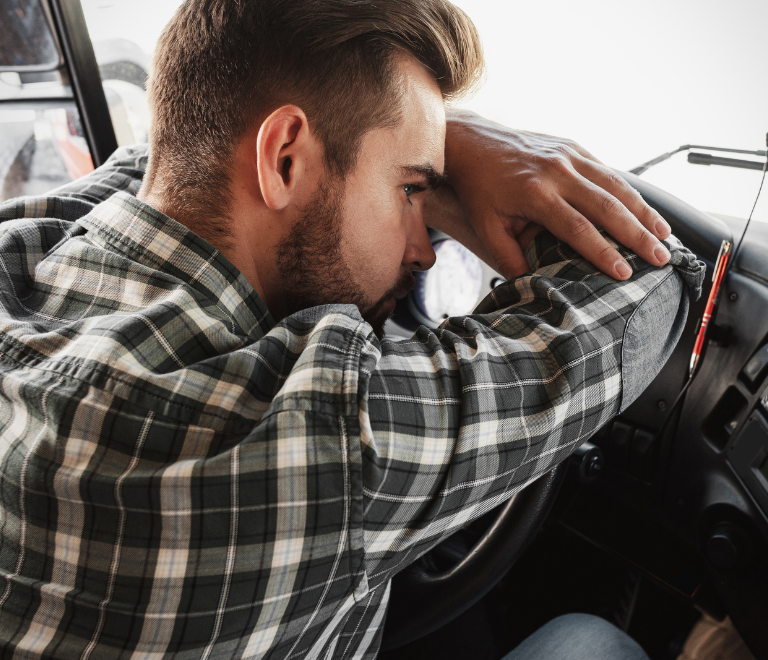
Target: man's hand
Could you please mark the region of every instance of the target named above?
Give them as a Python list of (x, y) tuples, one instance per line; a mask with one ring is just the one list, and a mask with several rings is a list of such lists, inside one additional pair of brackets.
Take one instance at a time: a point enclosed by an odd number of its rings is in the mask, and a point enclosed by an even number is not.
[(594, 225), (602, 227), (614, 238), (651, 264), (663, 266), (669, 259), (669, 253), (659, 240), (670, 236), (670, 227), (623, 179), (574, 142), (550, 136), (508, 129), (468, 111), (452, 111), (447, 116), (446, 171), (461, 212), (439, 220), (435, 206), (445, 207), (450, 191), (425, 206), (425, 219), (430, 225), (443, 230), (463, 242), (508, 279), (529, 271), (521, 249), (540, 228), (544, 227), (568, 244), (602, 271), (620, 281), (632, 275), (629, 265), (601, 236)]

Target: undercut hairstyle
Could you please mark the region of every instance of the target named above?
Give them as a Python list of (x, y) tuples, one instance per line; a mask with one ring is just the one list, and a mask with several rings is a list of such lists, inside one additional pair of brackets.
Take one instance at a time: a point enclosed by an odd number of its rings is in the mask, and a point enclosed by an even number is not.
[(234, 152), (244, 135), (282, 105), (295, 104), (306, 113), (311, 131), (322, 141), (328, 175), (342, 178), (354, 168), (364, 135), (372, 129), (398, 125), (402, 87), (397, 63), (399, 54), (411, 55), (433, 74), (446, 102), (471, 90), (482, 78), (485, 67), (477, 29), (465, 13), (446, 0), (186, 0), (163, 31), (156, 48), (147, 89), (151, 111), (150, 158), (145, 184), (153, 189), (159, 183), (160, 200), (203, 237), (220, 244), (229, 234), (226, 209), (230, 200), (229, 183)]

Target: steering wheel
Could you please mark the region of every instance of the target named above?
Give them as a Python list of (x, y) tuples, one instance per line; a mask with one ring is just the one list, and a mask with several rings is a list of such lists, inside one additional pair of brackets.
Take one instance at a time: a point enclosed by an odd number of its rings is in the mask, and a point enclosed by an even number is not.
[(444, 572), (430, 573), (421, 562), (415, 562), (394, 577), (381, 650), (398, 648), (439, 628), (465, 611), (483, 597), (511, 567), (520, 556), (547, 516), (565, 475), (567, 464), (561, 463), (511, 498), (501, 509), (496, 519), (468, 554), (454, 567)]
[[(422, 562), (416, 562), (394, 577), (381, 650), (391, 650), (409, 643), (445, 625), (480, 600), (509, 570), (525, 549), (545, 519), (554, 501), (565, 474), (566, 464), (562, 463), (517, 494), (501, 507), (497, 518), (470, 552), (454, 567), (442, 573), (429, 572)], [(710, 259), (716, 254), (722, 237), (731, 231), (721, 222), (634, 175), (616, 171), (641, 194), (647, 203), (658, 211), (669, 223), (674, 233), (695, 253)]]

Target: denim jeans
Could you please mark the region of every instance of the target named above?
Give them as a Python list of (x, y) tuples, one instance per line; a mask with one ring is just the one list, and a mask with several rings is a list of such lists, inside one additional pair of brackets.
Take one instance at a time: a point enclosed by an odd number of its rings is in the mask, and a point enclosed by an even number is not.
[(625, 633), (603, 619), (585, 614), (569, 614), (552, 620), (530, 636), (503, 658), (503, 660), (649, 660), (647, 655), (637, 643)]

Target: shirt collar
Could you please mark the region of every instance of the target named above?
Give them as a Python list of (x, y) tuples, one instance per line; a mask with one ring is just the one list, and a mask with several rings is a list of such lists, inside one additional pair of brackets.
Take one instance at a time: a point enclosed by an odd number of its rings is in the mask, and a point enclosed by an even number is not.
[(275, 324), (264, 303), (240, 271), (219, 251), (181, 224), (126, 192), (119, 192), (97, 206), (87, 215), (79, 220), (79, 224), (100, 236), (102, 241), (118, 252), (125, 254), (138, 263), (174, 276), (215, 302), (228, 313), (240, 332), (254, 341), (264, 336)]

